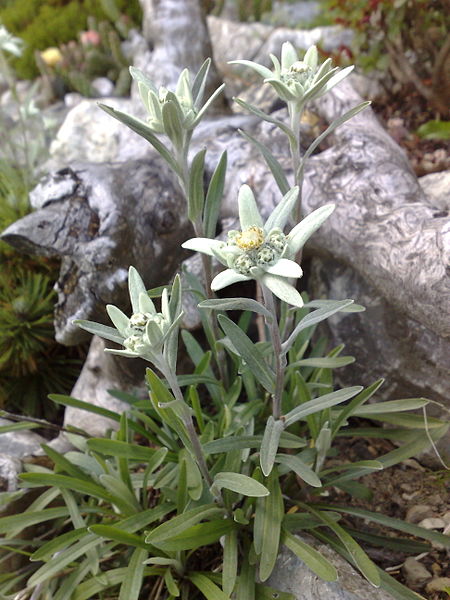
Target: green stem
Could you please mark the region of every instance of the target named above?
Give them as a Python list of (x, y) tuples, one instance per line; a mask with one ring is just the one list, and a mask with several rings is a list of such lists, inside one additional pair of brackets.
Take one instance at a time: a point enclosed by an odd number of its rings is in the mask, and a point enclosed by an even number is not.
[(182, 420), (188, 434), (192, 447), (194, 453), (194, 457), (205, 481), (210, 488), (213, 484), (213, 480), (208, 469), (201, 444), (193, 423), (192, 416), (182, 394), (181, 389), (178, 383), (177, 378), (166, 362), (164, 364), (158, 365), (167, 380), (176, 400), (178, 400), (183, 408), (183, 416)]
[(300, 127), (303, 110), (303, 106), (299, 106), (294, 102), (288, 104), (288, 109), (290, 120), (290, 126), (295, 138), (295, 144), (290, 143), (290, 149), (294, 179), (294, 187), (296, 184), (299, 188), (299, 196), (294, 217), (296, 223), (300, 221), (302, 212), (302, 200), (301, 195), (302, 191), (303, 175), (302, 161), (300, 152), (301, 132), (301, 127)]
[(276, 373), (275, 384), (275, 391), (273, 395), (272, 415), (275, 420), (279, 419), (281, 415), (281, 407), (282, 395), (284, 387), (284, 375), (286, 364), (286, 360), (284, 355), (282, 355), (282, 344), (275, 306), (273, 295), (271, 291), (263, 285), (261, 287), (263, 292), (264, 304), (272, 316), (270, 322), (266, 321), (271, 335), (275, 360), (275, 369)]

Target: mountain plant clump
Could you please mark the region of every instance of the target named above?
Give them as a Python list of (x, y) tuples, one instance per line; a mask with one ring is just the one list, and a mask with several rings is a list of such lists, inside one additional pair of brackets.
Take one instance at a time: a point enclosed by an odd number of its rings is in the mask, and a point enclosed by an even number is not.
[[(330, 61), (320, 64), (314, 46), (301, 58), (289, 42), (282, 45), (280, 60), (273, 55), (273, 69), (242, 60), (239, 67), (255, 69), (288, 105), (289, 126), (239, 99), (250, 112), (279, 127), (287, 137), (294, 177), (291, 182), (274, 155), (257, 140), (244, 133), (261, 150), (280, 190), (279, 204), (264, 222), (251, 187), (243, 184), (237, 198), (240, 226), (224, 240), (214, 240), (226, 175), (227, 153), (222, 154), (205, 190), (204, 183), (205, 148), (188, 160), (192, 134), (221, 88), (205, 101), (203, 97), (210, 61), (206, 61), (194, 77), (185, 69), (174, 91), (158, 88), (138, 69), (131, 70), (148, 113), (147, 122), (106, 106), (101, 108), (149, 141), (172, 169), (184, 194), (195, 235), (183, 247), (201, 252), (204, 267), (202, 277), (186, 271), (168, 286), (148, 291), (136, 269), (131, 266), (128, 279), (131, 315), (112, 305), (106, 306), (112, 327), (80, 319), (78, 326), (116, 344), (107, 350), (128, 360), (138, 357), (147, 361), (148, 400), (141, 400), (117, 391), (111, 393), (130, 405), (122, 415), (67, 396), (51, 394), (52, 401), (111, 418), (118, 426), (107, 438), (93, 438), (74, 428), (67, 434), (75, 449), (65, 454), (43, 446), (53, 466), (31, 465), (22, 476), (18, 496), (35, 487), (32, 503), (20, 515), (0, 517), (1, 546), (8, 560), (14, 550), (24, 557), (19, 569), (2, 576), (0, 592), (6, 597), (41, 600), (87, 600), (91, 598), (182, 600), (294, 600), (292, 595), (272, 588), (269, 583), (282, 543), (298, 556), (318, 577), (330, 582), (338, 580), (338, 569), (316, 548), (316, 541), (325, 542), (353, 565), (373, 586), (382, 588), (399, 600), (419, 598), (374, 564), (342, 517), (348, 514), (421, 539), (382, 537), (372, 527), (363, 536), (373, 544), (391, 547), (395, 543), (411, 554), (428, 550), (433, 542), (450, 548), (450, 537), (371, 511), (344, 506), (327, 499), (335, 487), (355, 497), (368, 497), (370, 491), (357, 480), (364, 475), (387, 468), (418, 453), (447, 431), (448, 425), (407, 412), (427, 406), (426, 399), (403, 399), (367, 404), (378, 392), (382, 379), (367, 386), (335, 387), (333, 370), (353, 362), (340, 345), (326, 352), (323, 340), (312, 337), (317, 324), (339, 312), (349, 319), (352, 312), (364, 310), (351, 300), (310, 299), (296, 288), (303, 271), (298, 263), (302, 246), (340, 207), (329, 203), (301, 219), (301, 190), (305, 161), (325, 136), (368, 105), (364, 102), (339, 118), (301, 156), (298, 121), (306, 104), (336, 86), (351, 70), (333, 68)], [(336, 461), (335, 442), (342, 435), (382, 437), (402, 444), (373, 460)], [(187, 330), (179, 331), (183, 318), (183, 293), (196, 296), (204, 333), (204, 346)], [(213, 292), (240, 281), (253, 282), (262, 301), (246, 297), (218, 298)], [(180, 337), (193, 364), (192, 373), (179, 375), (177, 361)], [(395, 426), (384, 431), (372, 424), (360, 429), (356, 416)], [(255, 339), (250, 325), (259, 320), (261, 336)], [(213, 279), (214, 258), (222, 267)]]

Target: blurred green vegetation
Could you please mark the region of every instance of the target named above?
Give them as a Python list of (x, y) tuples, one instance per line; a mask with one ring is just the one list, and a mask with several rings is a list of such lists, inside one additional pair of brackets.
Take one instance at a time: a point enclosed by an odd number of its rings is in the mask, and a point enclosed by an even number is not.
[[(28, 79), (34, 78), (39, 74), (36, 64), (34, 54), (36, 50), (40, 50), (66, 43), (77, 38), (79, 32), (87, 29), (89, 16), (101, 21), (110, 20), (112, 11), (104, 9), (105, 4), (100, 0), (0, 0), (0, 20), (9, 32), (20, 37), (25, 41), (26, 45), (22, 56), (12, 62), (19, 78)], [(141, 10), (138, 0), (115, 0), (114, 6), (122, 15), (122, 19), (130, 24), (139, 24), (141, 20)]]

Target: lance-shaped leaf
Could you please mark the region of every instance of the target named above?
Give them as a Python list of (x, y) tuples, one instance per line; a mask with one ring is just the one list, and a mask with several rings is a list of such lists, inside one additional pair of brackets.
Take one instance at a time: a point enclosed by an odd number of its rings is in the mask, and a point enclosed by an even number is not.
[(249, 141), (261, 152), (282, 194), (286, 194), (289, 190), (290, 187), (283, 169), (280, 164), (267, 147), (262, 144), (255, 138), (249, 134), (239, 129), (240, 134)]
[(221, 84), (209, 98), (201, 108), (198, 112), (190, 127), (191, 130), (196, 127), (201, 120), (208, 109), (214, 101), (220, 94), (223, 90), (226, 84)]
[(275, 377), (273, 371), (268, 365), (263, 355), (257, 347), (243, 331), (232, 321), (223, 315), (219, 315), (218, 318), (220, 325), (233, 344), (239, 354), (245, 361), (250, 370), (255, 377), (268, 392), (272, 393), (274, 388), (274, 381)]
[(227, 164), (227, 151), (224, 151), (221, 156), (212, 176), (209, 184), (205, 202), (204, 205), (204, 213), (203, 217), (205, 236), (211, 238), (215, 236), (220, 210), (220, 205), (223, 194)]
[(145, 542), (158, 545), (176, 536), (181, 534), (204, 519), (223, 514), (223, 510), (212, 504), (206, 504), (189, 510), (165, 522), (151, 531), (146, 537)]
[(204, 93), (204, 91), (211, 63), (211, 59), (207, 58), (202, 65), (196, 75), (192, 84), (192, 95), (194, 103), (194, 107), (198, 110), (200, 108)]
[(77, 319), (73, 321), (73, 323), (88, 332), (98, 336), (104, 339), (112, 341), (119, 344), (122, 344), (125, 338), (114, 328), (86, 320)]
[(222, 584), (223, 592), (230, 597), (236, 584), (239, 553), (237, 531), (238, 530), (234, 529), (223, 537), (223, 557), (222, 580)]
[(168, 148), (161, 142), (147, 125), (146, 123), (132, 116), (105, 105), (99, 103), (99, 107), (101, 108), (111, 116), (122, 122), (149, 142), (168, 164), (177, 175), (181, 176), (182, 174), (179, 166), (172, 156)]
[(289, 250), (294, 255), (301, 249), (309, 238), (324, 222), (331, 215), (335, 208), (335, 204), (328, 204), (317, 209), (307, 216), (290, 231), (287, 237), (289, 242)]
[(276, 420), (271, 416), (269, 416), (264, 433), (260, 453), (260, 463), (262, 471), (265, 476), (269, 476), (272, 470), (279, 445), (281, 434), (284, 429), (284, 422), (281, 420)]
[(342, 310), (347, 308), (349, 305), (353, 304), (353, 300), (347, 299), (348, 300), (336, 301), (309, 313), (301, 319), (290, 336), (282, 345), (283, 355), (291, 348), (300, 332), (303, 330), (308, 328)]
[(286, 427), (309, 415), (331, 407), (343, 402), (351, 398), (360, 392), (363, 388), (360, 386), (353, 386), (332, 392), (311, 400), (292, 410), (285, 415), (285, 421)]
[(319, 552), (311, 546), (292, 534), (285, 530), (283, 532), (282, 542), (319, 577), (325, 581), (336, 581), (338, 578), (338, 574), (335, 566)]
[(204, 163), (206, 151), (206, 147), (197, 153), (192, 162), (189, 177), (188, 204), (188, 217), (191, 222), (196, 222), (203, 210), (204, 202), (204, 187), (203, 183), (204, 173)]
[(316, 473), (302, 460), (300, 456), (284, 454), (278, 453), (275, 458), (276, 462), (287, 467), (294, 472), (304, 481), (309, 485), (313, 487), (321, 487), (322, 483)]
[(247, 311), (247, 310), (264, 315), (267, 319), (271, 319), (272, 317), (271, 313), (267, 310), (265, 306), (255, 300), (248, 298), (224, 298), (222, 299), (212, 299), (201, 302), (198, 306), (200, 308), (223, 311), (231, 311), (238, 310)]
[(284, 513), (284, 506), (276, 467), (271, 473), (267, 480), (267, 484), (270, 494), (266, 497), (258, 499), (255, 512), (254, 533), (254, 539), (255, 549), (259, 555), (259, 577), (261, 581), (266, 581), (271, 575), (277, 559), (279, 546), (281, 529)]
[(269, 494), (269, 490), (263, 485), (254, 479), (243, 474), (231, 472), (219, 472), (214, 478), (213, 488), (218, 491), (223, 488), (227, 489), (246, 496), (257, 497), (267, 496)]

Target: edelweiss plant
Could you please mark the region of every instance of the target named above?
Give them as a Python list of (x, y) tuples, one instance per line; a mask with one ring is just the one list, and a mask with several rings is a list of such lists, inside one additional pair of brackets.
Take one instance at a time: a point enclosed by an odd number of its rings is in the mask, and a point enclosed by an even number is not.
[[(257, 141), (284, 196), (264, 224), (251, 188), (242, 185), (238, 199), (240, 231), (229, 231), (226, 241), (214, 240), (227, 160), (223, 154), (204, 191), (204, 149), (189, 164), (187, 150), (193, 128), (204, 113), (200, 99), (207, 72), (207, 62), (191, 84), (189, 73), (183, 71), (175, 93), (159, 91), (138, 72), (133, 71), (150, 116), (148, 124), (108, 108), (104, 109), (150, 141), (178, 177), (197, 236), (182, 245), (203, 254), (203, 281), (187, 271), (184, 280), (198, 299), (208, 350), (190, 332), (182, 331), (181, 338), (194, 367), (191, 374), (177, 374), (177, 352), (182, 315), (182, 282), (177, 274), (170, 289), (148, 291), (136, 270), (131, 266), (128, 281), (133, 315), (127, 317), (118, 306), (106, 307), (114, 327), (78, 320), (80, 327), (124, 347), (109, 351), (128, 358), (141, 357), (151, 364), (146, 373), (150, 399), (143, 400), (115, 391), (110, 392), (130, 404), (123, 415), (66, 396), (52, 395), (54, 402), (107, 416), (118, 425), (108, 438), (93, 438), (74, 428), (66, 434), (76, 449), (64, 455), (49, 447), (44, 447), (55, 467), (31, 465), (21, 477), (23, 488), (48, 486), (21, 515), (0, 517), (0, 532), (6, 534), (2, 547), (31, 555), (32, 565), (1, 580), (0, 591), (6, 598), (20, 588), (19, 600), (85, 600), (106, 595), (117, 600), (176, 600), (295, 600), (293, 595), (274, 589), (267, 583), (276, 563), (281, 543), (286, 545), (321, 579), (335, 582), (339, 575), (333, 563), (314, 547), (304, 532), (329, 545), (347, 559), (373, 586), (380, 586), (398, 600), (419, 598), (375, 565), (358, 542), (360, 532), (350, 529), (340, 517), (345, 513), (425, 540), (381, 538), (374, 529), (364, 533), (364, 543), (400, 547), (412, 553), (427, 551), (431, 541), (450, 547), (450, 537), (373, 512), (337, 504), (332, 493), (336, 488), (352, 496), (370, 498), (370, 490), (356, 480), (414, 455), (448, 430), (447, 424), (403, 412), (426, 406), (426, 399), (396, 400), (367, 405), (383, 383), (380, 379), (365, 389), (357, 385), (335, 390), (333, 371), (355, 360), (342, 354), (343, 345), (326, 351), (327, 341), (313, 335), (317, 324), (336, 313), (364, 310), (349, 300), (309, 300), (293, 283), (303, 275), (297, 258), (305, 242), (332, 213), (335, 205), (322, 206), (286, 231), (292, 214), (299, 214), (300, 187), (290, 186), (281, 167)], [(337, 83), (347, 73), (319, 65), (314, 47), (300, 60), (291, 45), (283, 46), (280, 66), (274, 58), (275, 74), (258, 69), (295, 111)], [(353, 416), (396, 425), (381, 432), (385, 438), (402, 444), (374, 460), (339, 462), (332, 446), (339, 435), (380, 437), (378, 426), (354, 427)], [(231, 284), (255, 279), (262, 291), (262, 302), (249, 298), (216, 298), (213, 292)], [(299, 131), (280, 124), (290, 140), (294, 163), (302, 168), (307, 153), (300, 157)], [(53, 523), (31, 540), (18, 536), (27, 526), (49, 521)], [(227, 268), (212, 278), (212, 258)], [(226, 311), (242, 311), (238, 323), (225, 316)], [(259, 338), (250, 327), (255, 313), (259, 322)], [(157, 137), (164, 132), (171, 139), (171, 149)], [(326, 130), (349, 118), (349, 112)], [(250, 107), (268, 121), (274, 119)]]

